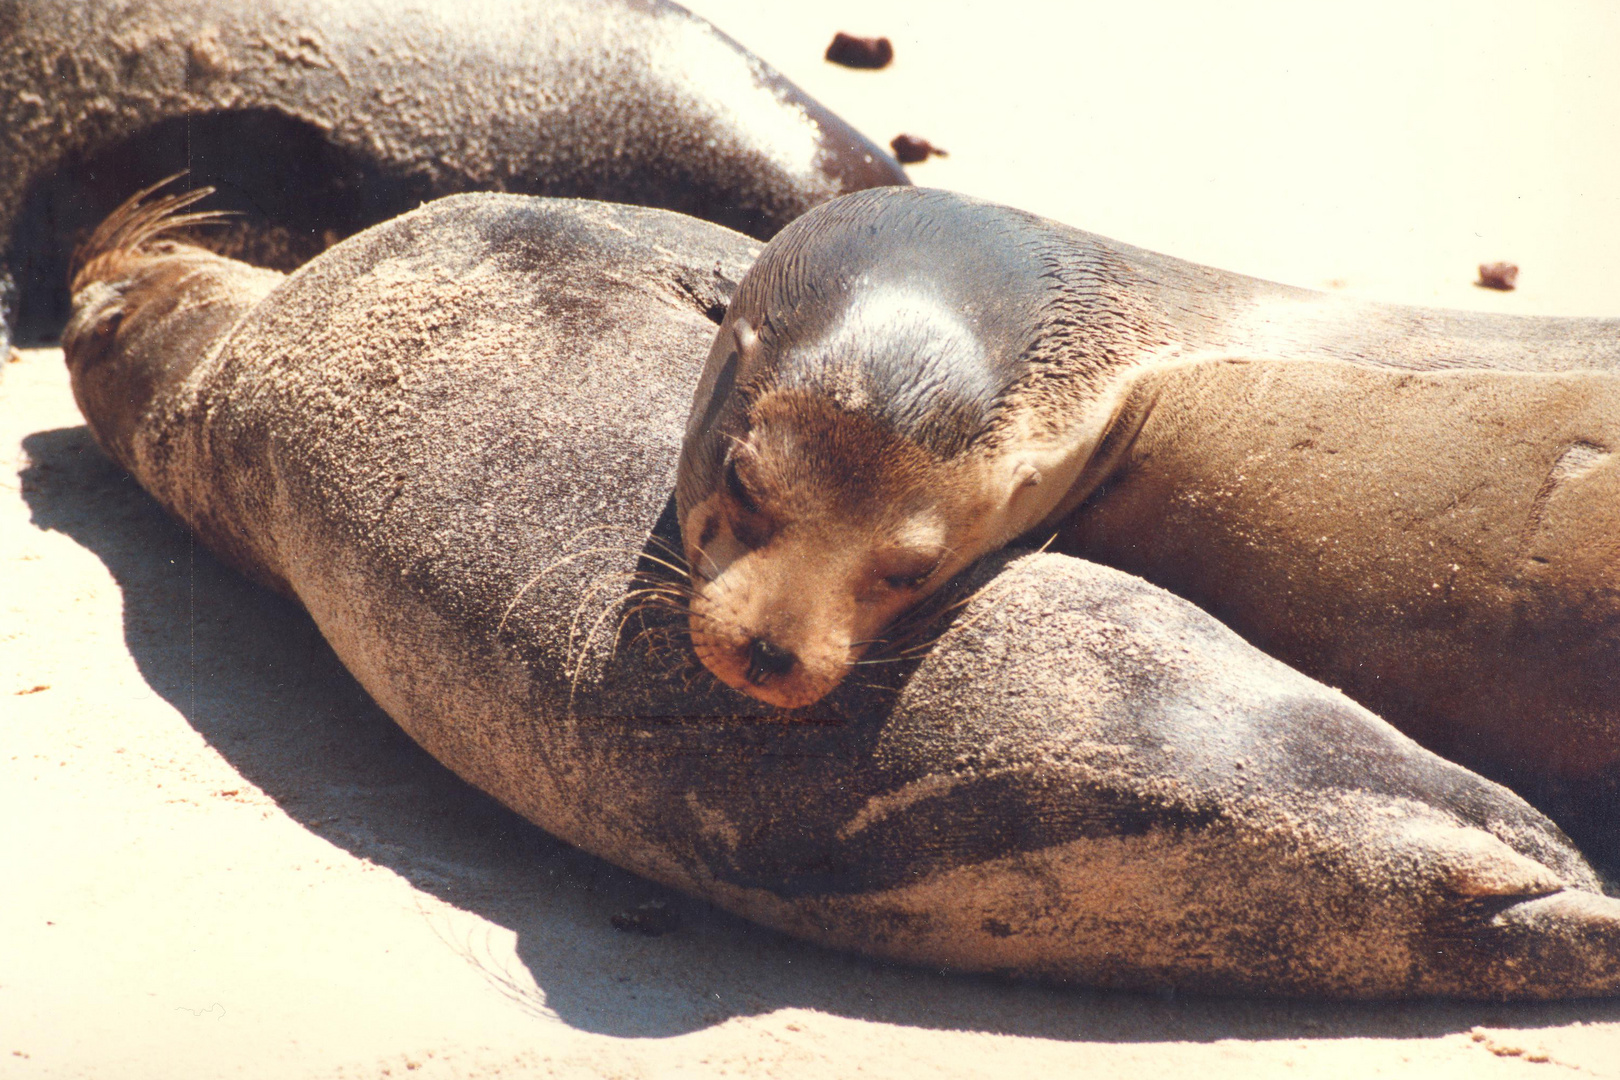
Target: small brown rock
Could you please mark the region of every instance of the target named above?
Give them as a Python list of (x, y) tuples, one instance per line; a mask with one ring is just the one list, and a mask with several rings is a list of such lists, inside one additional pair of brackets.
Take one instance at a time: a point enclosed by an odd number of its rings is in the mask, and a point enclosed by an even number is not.
[(931, 144), (928, 140), (906, 134), (900, 134), (892, 139), (890, 145), (897, 160), (902, 164), (917, 164), (925, 161), (931, 156), (948, 156), (948, 152)]
[(1475, 284), (1480, 287), (1503, 291), (1511, 291), (1515, 289), (1519, 268), (1516, 264), (1505, 262), (1498, 262), (1487, 264), (1479, 264), (1479, 279)]
[(829, 62), (852, 68), (875, 70), (885, 68), (892, 61), (894, 53), (891, 41), (885, 37), (859, 37), (838, 31), (825, 53), (825, 59)]

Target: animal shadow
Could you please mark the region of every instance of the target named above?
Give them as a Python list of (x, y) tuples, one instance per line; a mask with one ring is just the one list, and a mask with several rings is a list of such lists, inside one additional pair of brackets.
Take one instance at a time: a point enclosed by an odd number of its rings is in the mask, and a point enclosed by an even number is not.
[[(300, 606), (251, 584), (219, 564), (99, 451), (82, 425), (27, 435), (23, 491), (35, 527), (63, 533), (99, 557), (122, 592), (124, 641), (144, 680), (244, 777), (302, 826), (351, 854), (395, 871), (424, 893), (514, 933), (524, 973), (507, 970), (473, 934), (436, 924), (445, 946), (479, 967), (497, 988), (526, 1008), (551, 1012), (578, 1029), (621, 1037), (661, 1037), (689, 1032), (736, 1017), (793, 1007), (894, 1024), (1064, 1040), (1113, 1042), (1299, 1039), (1321, 1035), (1384, 1038), (1437, 1036), (1473, 1028), (1620, 1021), (1620, 1002), (1582, 1002), (1511, 1006), (1431, 1001), (1384, 1005), (1350, 1005), (1094, 991), (953, 974), (877, 962), (808, 945), (680, 896), (565, 845), (462, 782), (413, 743), (348, 674)], [(637, 932), (637, 909), (653, 900), (678, 913), (680, 926), (657, 937)]]

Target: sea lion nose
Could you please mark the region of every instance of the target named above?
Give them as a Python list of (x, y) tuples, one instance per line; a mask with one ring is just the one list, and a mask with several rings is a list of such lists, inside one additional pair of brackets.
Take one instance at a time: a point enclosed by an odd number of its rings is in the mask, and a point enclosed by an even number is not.
[(753, 685), (762, 685), (771, 678), (787, 674), (795, 665), (797, 659), (791, 651), (763, 638), (754, 638), (747, 649), (748, 665), (746, 676)]

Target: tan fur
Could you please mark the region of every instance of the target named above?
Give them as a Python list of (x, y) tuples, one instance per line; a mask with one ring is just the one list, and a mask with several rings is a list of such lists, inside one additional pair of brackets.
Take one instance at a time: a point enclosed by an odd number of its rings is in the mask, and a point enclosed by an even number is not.
[[(688, 512), (682, 528), (694, 577), (689, 626), (697, 657), (723, 682), (780, 708), (795, 708), (814, 702), (834, 688), (869, 649), (883, 644), (881, 633), (898, 615), (924, 599), (999, 539), (997, 534), (1011, 470), (998, 456), (970, 454), (945, 462), (822, 396), (800, 391), (771, 391), (752, 406), (748, 435), (727, 450), (727, 464), (743, 479), (748, 506), (723, 485)], [(791, 655), (792, 669), (778, 673), (751, 667), (749, 651), (762, 641)], [(1028, 486), (1026, 473), (1010, 479), (1013, 488)]]
[[(835, 397), (859, 387), (867, 411), (924, 440), (943, 427), (956, 438), (935, 444), (964, 461), (933, 461), (906, 483), (933, 494), (956, 568), (1017, 538), (1120, 566), (1193, 600), (1298, 669), (1349, 692), (1431, 746), (1505, 775), (1615, 784), (1620, 775), (1620, 492), (1611, 480), (1620, 449), (1620, 320), (1516, 318), (1376, 304), (1307, 292), (1181, 262), (950, 193), (911, 190), (855, 194), (812, 212), (768, 246), (742, 283), (729, 318), (758, 320), (771, 331), (733, 383), (739, 396), (776, 378)], [(800, 527), (823, 538), (815, 558), (801, 557), (802, 598), (763, 548), (724, 579), (730, 595), (762, 589), (800, 625), (820, 622), (812, 604), (845, 605), (849, 576), (826, 569), (884, 542), (865, 531), (878, 516), (829, 501)], [(717, 346), (694, 410), (679, 492), (688, 506), (712, 482), (704, 439), (748, 437), (749, 424), (724, 402)], [(852, 457), (822, 474), (869, 486), (884, 470)], [(871, 293), (891, 309), (925, 316), (887, 322), (867, 316)], [(726, 615), (734, 645), (755, 632), (747, 617)], [(819, 654), (823, 644), (801, 634), (799, 649)], [(726, 678), (758, 698), (761, 688)]]
[(1439, 751), (1480, 764), (1587, 779), (1620, 762), (1620, 373), (1463, 371), (1412, 373), (1325, 361), (1266, 359), (1183, 365), (1156, 373), (1129, 408), (1136, 435), (1108, 486), (1067, 520), (1062, 547), (1128, 569), (1198, 602), (1272, 654), (1348, 692)]
[[(815, 499), (803, 498), (806, 471), (783, 471), (770, 496), (793, 509), (797, 542), (769, 544), (730, 559), (694, 601), (692, 629), (701, 659), (729, 685), (782, 707), (803, 707), (832, 689), (864, 652), (845, 641), (879, 642), (887, 626), (965, 565), (1030, 529), (1030, 539), (1120, 566), (1201, 603), (1278, 657), (1352, 694), (1437, 749), (1480, 763), (1588, 779), (1620, 763), (1620, 540), (1620, 492), (1613, 479), (1620, 443), (1620, 374), (1596, 372), (1451, 371), (1421, 374), (1318, 359), (1246, 359), (1226, 356), (1175, 360), (1121, 371), (1109, 424), (1073, 454), (1028, 452), (998, 460), (1051, 462), (1020, 512), (988, 453), (942, 463), (919, 452), (903, 470), (886, 468), (874, 437), (848, 448), (858, 416), (832, 413), (816, 424), (808, 401), (777, 420), (824, 448)], [(915, 505), (927, 508), (951, 555), (925, 587), (864, 606), (853, 602), (861, 570)], [(751, 684), (740, 659), (756, 634), (778, 635), (805, 659), (805, 673), (776, 686)], [(889, 487), (895, 505), (855, 508), (838, 496), (850, 479)]]

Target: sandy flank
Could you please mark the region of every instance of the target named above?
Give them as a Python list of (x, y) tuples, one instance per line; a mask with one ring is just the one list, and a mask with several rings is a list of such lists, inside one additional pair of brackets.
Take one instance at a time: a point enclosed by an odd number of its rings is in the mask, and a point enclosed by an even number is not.
[[(1356, 1007), (1072, 992), (879, 965), (810, 948), (687, 902), (678, 933), (647, 939), (613, 931), (610, 916), (664, 892), (557, 843), (457, 782), (400, 734), (344, 673), (302, 612), (224, 571), (95, 450), (70, 397), (59, 351), (37, 348), (0, 367), (0, 983), (0, 1077), (367, 1077), (1009, 1075), (1314, 1077), (1620, 1075), (1620, 1001), (1509, 1008), (1441, 1003)], [(803, 6), (704, 0), (690, 4), (879, 141), (908, 130), (952, 152), (912, 171), (915, 180), (1006, 201), (1131, 242), (1249, 273), (1391, 299), (1519, 312), (1620, 313), (1620, 67), (1611, 62), (1620, 8), (1570, 5), (1550, 14), (1513, 4), (1354, 6), (1331, 22), (1279, 5), (930, 5), (844, 0)], [(835, 29), (891, 35), (899, 57), (886, 73), (841, 71), (819, 58)], [(1504, 296), (1471, 287), (1475, 263), (1500, 259), (1522, 264), (1521, 290)]]

